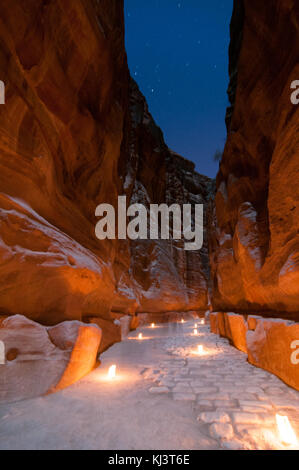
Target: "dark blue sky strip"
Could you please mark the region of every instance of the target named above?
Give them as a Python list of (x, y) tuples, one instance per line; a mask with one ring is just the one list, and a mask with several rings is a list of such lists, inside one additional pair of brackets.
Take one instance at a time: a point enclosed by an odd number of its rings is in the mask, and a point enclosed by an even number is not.
[(147, 99), (151, 113), (163, 132), (167, 145), (178, 153), (195, 162), (197, 169), (200, 173), (215, 177), (219, 165), (212, 160), (216, 149), (222, 150), (226, 139), (225, 112), (228, 102), (226, 92), (228, 85), (228, 64), (229, 26), (234, 0), (125, 0), (126, 42), (130, 70)]

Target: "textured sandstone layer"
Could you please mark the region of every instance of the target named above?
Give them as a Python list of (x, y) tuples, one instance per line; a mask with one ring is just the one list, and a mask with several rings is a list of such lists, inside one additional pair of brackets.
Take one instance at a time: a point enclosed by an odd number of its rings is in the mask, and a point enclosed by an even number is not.
[(123, 9), (120, 1), (103, 1), (99, 7), (92, 1), (60, 1), (45, 2), (37, 0), (33, 2), (14, 1), (9, 3), (1, 2), (0, 37), (0, 74), (6, 85), (6, 105), (0, 107), (0, 169), (1, 215), (0, 266), (1, 272), (0, 311), (10, 315), (21, 313), (30, 318), (51, 325), (70, 319), (81, 319), (84, 313), (109, 317), (114, 288), (113, 263), (115, 255), (115, 242), (98, 243), (94, 235), (95, 218), (94, 214), (97, 204), (103, 201), (114, 204), (118, 194), (117, 168), (123, 133), (123, 124), (127, 101), (127, 67), (123, 39)]
[(255, 312), (299, 320), (299, 138), (299, 106), (294, 106), (290, 100), (292, 81), (299, 78), (298, 52), (299, 48), (299, 11), (297, 3), (292, 0), (283, 0), (264, 2), (257, 0), (236, 1), (231, 30), (230, 65), (231, 80), (229, 95), (232, 105), (227, 114), (228, 138), (217, 181), (217, 190), (210, 222), (210, 257), (212, 277), (212, 301), (214, 310)]
[(128, 336), (129, 332), (136, 329), (138, 327), (139, 323), (138, 317), (136, 316), (125, 315), (112, 313), (112, 320), (105, 320), (101, 318), (97, 317), (93, 317), (85, 318), (88, 323), (95, 324), (104, 332), (102, 340), (99, 349), (99, 353), (102, 353), (115, 343), (121, 341)]
[(299, 389), (299, 324), (289, 321), (285, 321), (277, 319), (263, 319), (261, 318), (257, 320), (256, 328), (248, 331), (246, 336), (247, 340), (248, 360), (251, 364), (255, 365), (275, 374), (298, 391)]
[[(142, 321), (159, 318), (163, 312), (205, 310), (208, 302), (207, 287), (209, 274), (206, 233), (202, 252), (186, 252), (181, 241), (98, 241), (95, 237), (95, 209), (101, 202), (117, 206), (117, 195), (126, 195), (129, 203), (141, 203), (148, 206), (153, 203), (208, 203), (213, 187), (211, 180), (195, 172), (193, 164), (168, 149), (135, 82), (130, 78), (124, 45), (123, 2), (118, 0), (70, 0), (45, 2), (13, 0), (1, 3), (0, 34), (0, 79), (6, 83), (6, 106), (0, 106), (0, 312), (2, 319), (2, 335), (11, 324), (14, 334), (5, 374), (16, 373), (20, 381), (15, 391), (12, 376), (2, 375), (6, 382), (0, 382), (0, 394), (5, 399), (33, 396), (66, 386), (89, 371), (95, 361), (99, 331), (76, 322), (64, 323), (51, 329), (29, 320), (50, 326), (70, 320), (96, 323), (103, 331), (100, 353), (138, 326), (138, 312)], [(299, 12), (293, 0), (262, 2), (255, 0), (235, 1), (232, 30), (229, 97), (232, 104), (227, 113), (228, 139), (217, 180), (215, 203), (210, 212), (209, 234), (212, 302), (215, 309), (251, 312), (299, 319), (299, 238), (299, 189), (297, 184), (299, 173), (299, 108), (290, 103), (290, 83), (299, 78), (298, 37)], [(243, 351), (247, 351), (251, 362), (275, 373), (289, 384), (298, 388), (297, 370), (287, 364), (288, 354), (279, 355), (277, 343), (287, 342), (298, 334), (297, 325), (262, 323), (258, 318), (221, 313), (211, 316), (211, 326)], [(37, 360), (20, 361), (18, 342), (25, 347), (28, 335), (37, 352)], [(81, 352), (90, 341), (89, 361)], [(63, 341), (52, 339), (50, 332), (60, 337), (60, 327), (63, 331)], [(33, 387), (31, 382), (39, 374), (43, 379)], [(270, 364), (271, 354), (276, 359)]]
[[(0, 399), (26, 398), (64, 387), (90, 370), (95, 361), (96, 338), (87, 339), (92, 329), (86, 326), (74, 341), (72, 328), (61, 327), (70, 346), (65, 350), (51, 340), (48, 327), (72, 320), (95, 323), (100, 326), (103, 336), (99, 352), (103, 351), (137, 327), (136, 312), (205, 309), (207, 304), (207, 238), (202, 253), (185, 253), (181, 244), (168, 241), (133, 242), (112, 240), (98, 241), (95, 235), (95, 209), (101, 202), (116, 206), (118, 195), (126, 195), (129, 203), (206, 203), (209, 197), (211, 181), (195, 173), (193, 164), (171, 152), (164, 143), (162, 134), (150, 115), (144, 98), (130, 77), (124, 44), (123, 2), (119, 0), (33, 1), (14, 0), (8, 3), (1, 1), (0, 35), (0, 78), (6, 85), (6, 104), (0, 107), (0, 318), (4, 318), (2, 334), (12, 325), (16, 336), (9, 339), (9, 348), (25, 354), (22, 348), (34, 347), (38, 354), (26, 362), (16, 359), (1, 368)], [(89, 340), (92, 351), (85, 364), (81, 363), (81, 350)]]
[(94, 325), (86, 325), (77, 321), (65, 322), (53, 327), (44, 327), (21, 315), (5, 318), (0, 324), (0, 340), (5, 344), (5, 364), (1, 365), (0, 384), (0, 402), (16, 401), (22, 399), (27, 399), (57, 391), (72, 384), (90, 372), (95, 365), (102, 334), (101, 329)]
[(139, 326), (149, 325), (153, 323), (157, 324), (170, 323), (175, 323), (183, 321), (181, 320), (188, 321), (193, 320), (197, 321), (200, 317), (203, 318), (204, 314), (203, 312), (193, 311), (186, 312), (180, 312), (154, 313), (142, 313), (138, 315), (139, 322)]
[[(246, 317), (238, 314), (233, 313), (221, 312), (212, 312), (209, 316), (210, 329), (212, 333), (217, 334), (223, 337), (228, 338), (233, 345), (238, 349), (243, 352), (247, 353), (247, 348), (246, 335), (248, 330), (248, 326), (247, 322)], [(257, 316), (256, 318), (258, 319), (262, 318)]]
[[(123, 311), (133, 297), (138, 312), (154, 312), (200, 310), (207, 309), (207, 289), (208, 263), (207, 234), (205, 233), (203, 250), (199, 251), (184, 251), (184, 241), (147, 240), (131, 241), (129, 245), (125, 242), (118, 242), (118, 250), (116, 262), (117, 294), (114, 299), (112, 309), (116, 311)], [(130, 102), (126, 122), (127, 126), (123, 143), (120, 167), (124, 191), (130, 204), (140, 203), (149, 208), (149, 204), (203, 204), (207, 206), (211, 193), (212, 183), (210, 179), (195, 172), (193, 163), (172, 152), (165, 144), (161, 130), (156, 125), (149, 112), (147, 104), (136, 83), (130, 79)]]
[(6, 105), (0, 107), (0, 313), (4, 315), (22, 314), (45, 325), (53, 325), (66, 320), (87, 320), (97, 316), (110, 326), (113, 319), (111, 311), (132, 316), (137, 311), (157, 311), (202, 309), (206, 307), (207, 245), (202, 253), (185, 253), (179, 244), (167, 242), (98, 241), (95, 236), (95, 208), (103, 202), (116, 206), (118, 195), (127, 194), (129, 202), (206, 202), (209, 195), (210, 180), (195, 173), (193, 164), (171, 153), (164, 143), (162, 134), (150, 116), (145, 100), (129, 75), (124, 44), (123, 2), (118, 0), (41, 1), (27, 2), (15, 0), (9, 3), (1, 2), (0, 34), (0, 78), (6, 83)]
[(234, 313), (214, 312), (209, 315), (211, 332), (229, 339), (234, 346), (248, 355), (248, 361), (252, 364), (275, 374), (286, 383), (297, 390), (299, 390), (299, 324), (291, 321), (271, 318), (267, 319), (257, 316), (251, 316), (245, 317)]

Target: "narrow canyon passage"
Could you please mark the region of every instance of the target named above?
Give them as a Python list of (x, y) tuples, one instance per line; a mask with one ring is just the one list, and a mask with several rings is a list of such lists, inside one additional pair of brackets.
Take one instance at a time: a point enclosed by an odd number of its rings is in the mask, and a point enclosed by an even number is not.
[[(295, 432), (299, 435), (299, 420), (296, 411), (299, 406), (299, 393), (285, 385), (282, 381), (267, 372), (249, 365), (245, 354), (232, 347), (227, 340), (211, 333), (208, 326), (198, 323), (198, 336), (194, 335), (195, 320), (182, 323), (170, 323), (140, 328), (121, 343), (116, 344), (101, 356), (102, 364), (87, 377), (68, 388), (55, 394), (17, 403), (0, 406), (0, 449), (132, 449), (179, 450), (206, 449), (292, 449), (281, 442), (276, 423), (276, 414), (287, 415)], [(113, 380), (107, 380), (108, 367), (117, 364), (117, 377)], [(199, 354), (199, 345), (203, 347)]]
[[(139, 2), (135, 0), (43, 0), (0, 2), (0, 449), (199, 450), (251, 450), (299, 448), (299, 62), (299, 3), (294, 0), (231, 0), (224, 2)], [(107, 377), (110, 367), (116, 366), (116, 378)]]

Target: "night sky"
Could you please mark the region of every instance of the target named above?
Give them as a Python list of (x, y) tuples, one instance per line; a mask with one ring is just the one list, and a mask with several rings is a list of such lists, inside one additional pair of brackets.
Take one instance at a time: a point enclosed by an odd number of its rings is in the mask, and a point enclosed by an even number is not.
[(164, 133), (166, 144), (174, 151), (195, 162), (197, 171), (214, 178), (220, 165), (212, 160), (216, 150), (223, 150), (226, 136), (225, 113), (228, 102), (226, 91), (228, 86), (228, 64), (229, 26), (234, 0), (125, 0), (126, 36), (126, 45), (131, 73), (139, 85), (148, 102), (151, 114)]

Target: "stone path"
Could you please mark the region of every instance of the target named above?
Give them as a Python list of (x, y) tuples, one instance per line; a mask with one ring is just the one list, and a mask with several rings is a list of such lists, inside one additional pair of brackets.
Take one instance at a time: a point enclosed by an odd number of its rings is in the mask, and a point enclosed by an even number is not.
[[(282, 443), (276, 425), (276, 413), (287, 416), (299, 438), (299, 394), (272, 375), (248, 364), (245, 355), (229, 345), (228, 341), (210, 333), (207, 326), (198, 325), (199, 336), (193, 336), (194, 321), (183, 324), (158, 325), (154, 330), (147, 326), (131, 334), (129, 338), (109, 349), (102, 357), (102, 365), (90, 375), (73, 386), (56, 394), (28, 401), (0, 406), (0, 449), (107, 449), (111, 450), (136, 449), (168, 450), (215, 449), (291, 449)], [(113, 381), (107, 380), (107, 370), (112, 363), (117, 365), (117, 378)], [(198, 353), (198, 345), (203, 345), (203, 354)], [(137, 340), (140, 332), (144, 335), (142, 340)]]
[[(209, 426), (209, 435), (219, 441), (220, 446), (225, 449), (274, 449), (297, 448), (283, 445), (280, 440), (276, 420), (276, 414), (287, 415), (299, 438), (299, 393), (289, 387), (276, 377), (249, 364), (246, 355), (231, 347), (227, 340), (210, 333), (208, 326), (199, 326), (198, 337), (193, 334), (194, 322), (182, 325), (184, 330), (183, 334), (167, 340), (164, 346), (170, 357), (162, 362), (157, 366), (147, 369), (143, 375), (146, 380), (153, 381), (155, 385), (149, 387), (149, 392), (155, 394), (168, 394), (174, 401), (183, 401), (192, 403), (197, 413), (197, 420)], [(198, 353), (198, 345), (203, 345), (203, 353)]]

